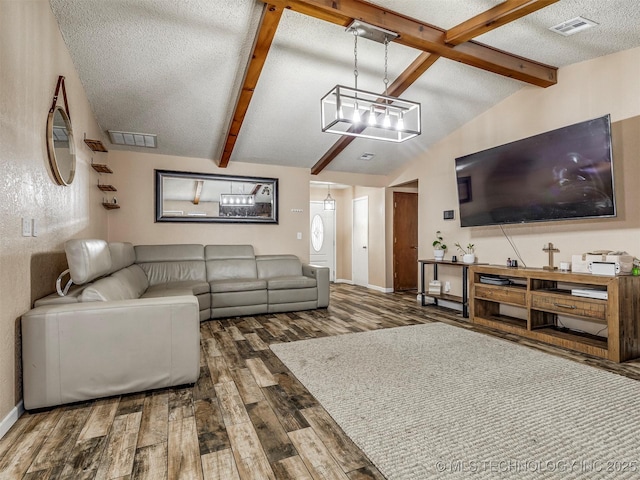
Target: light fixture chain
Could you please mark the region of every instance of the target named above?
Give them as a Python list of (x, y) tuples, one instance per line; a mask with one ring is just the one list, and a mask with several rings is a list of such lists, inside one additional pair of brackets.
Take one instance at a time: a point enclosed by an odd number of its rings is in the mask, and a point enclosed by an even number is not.
[(354, 71), (355, 87), (356, 91), (358, 87), (358, 74), (357, 57), (357, 53), (358, 33), (357, 29), (353, 29), (354, 35)]
[(389, 44), (388, 36), (385, 36), (385, 40), (384, 42), (385, 48), (384, 69), (384, 77), (383, 82), (385, 86), (385, 95), (388, 95), (388, 82), (389, 84), (388, 75), (388, 42)]

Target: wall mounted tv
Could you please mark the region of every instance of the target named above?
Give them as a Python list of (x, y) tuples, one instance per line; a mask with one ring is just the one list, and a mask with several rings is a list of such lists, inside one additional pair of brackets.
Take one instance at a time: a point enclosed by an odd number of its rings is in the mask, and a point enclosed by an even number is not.
[(572, 125), (455, 159), (461, 223), (462, 227), (616, 216), (612, 160), (610, 115)]

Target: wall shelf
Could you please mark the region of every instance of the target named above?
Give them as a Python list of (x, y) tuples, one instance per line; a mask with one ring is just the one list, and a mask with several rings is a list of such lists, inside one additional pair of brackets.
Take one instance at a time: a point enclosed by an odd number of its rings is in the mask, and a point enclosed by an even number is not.
[(114, 186), (105, 184), (99, 184), (97, 185), (100, 190), (104, 192), (116, 192), (117, 190)]
[(105, 209), (110, 210), (117, 209), (121, 208), (120, 205), (112, 203), (107, 202), (103, 202), (102, 205)]
[(92, 168), (99, 173), (101, 173), (112, 174), (113, 172), (107, 165), (101, 164), (97, 164), (91, 163)]
[(93, 151), (96, 152), (108, 152), (108, 151), (104, 145), (101, 140), (96, 140), (88, 139), (85, 137), (84, 141), (87, 146)]

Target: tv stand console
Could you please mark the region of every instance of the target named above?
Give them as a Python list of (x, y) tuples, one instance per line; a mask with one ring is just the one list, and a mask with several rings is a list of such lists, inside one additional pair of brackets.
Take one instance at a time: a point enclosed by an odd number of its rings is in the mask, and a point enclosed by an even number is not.
[[(640, 276), (618, 276), (614, 277), (526, 268), (512, 268), (497, 266), (477, 265), (470, 268), (470, 304), (471, 322), (536, 340), (618, 362), (622, 362), (640, 357)], [(558, 316), (565, 316), (599, 324), (608, 330), (608, 338), (589, 334), (563, 327)], [(572, 295), (572, 289), (595, 289), (606, 293), (606, 298), (595, 298)], [(483, 275), (509, 280), (509, 285), (497, 285), (480, 281)], [(521, 314), (516, 316), (507, 314), (508, 306)]]

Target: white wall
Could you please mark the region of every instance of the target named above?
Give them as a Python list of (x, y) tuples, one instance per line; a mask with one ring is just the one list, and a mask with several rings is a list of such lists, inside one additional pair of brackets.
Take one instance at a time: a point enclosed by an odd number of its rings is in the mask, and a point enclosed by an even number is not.
[[(99, 205), (101, 193), (96, 187), (97, 175), (90, 166), (91, 153), (82, 141), (85, 131), (89, 138), (100, 138), (100, 132), (53, 16), (47, 0), (30, 0), (14, 1), (0, 0), (0, 146), (0, 281), (0, 422), (11, 413), (22, 397), (20, 353), (20, 316), (31, 308), (34, 299), (54, 291), (54, 280), (64, 267), (63, 242), (74, 237), (107, 238), (107, 212)], [(64, 74), (77, 155), (76, 177), (71, 186), (64, 187), (56, 185), (50, 172), (45, 141), (45, 127), (58, 76)], [(37, 220), (40, 233), (35, 237), (21, 237), (21, 221), (22, 217)]]

